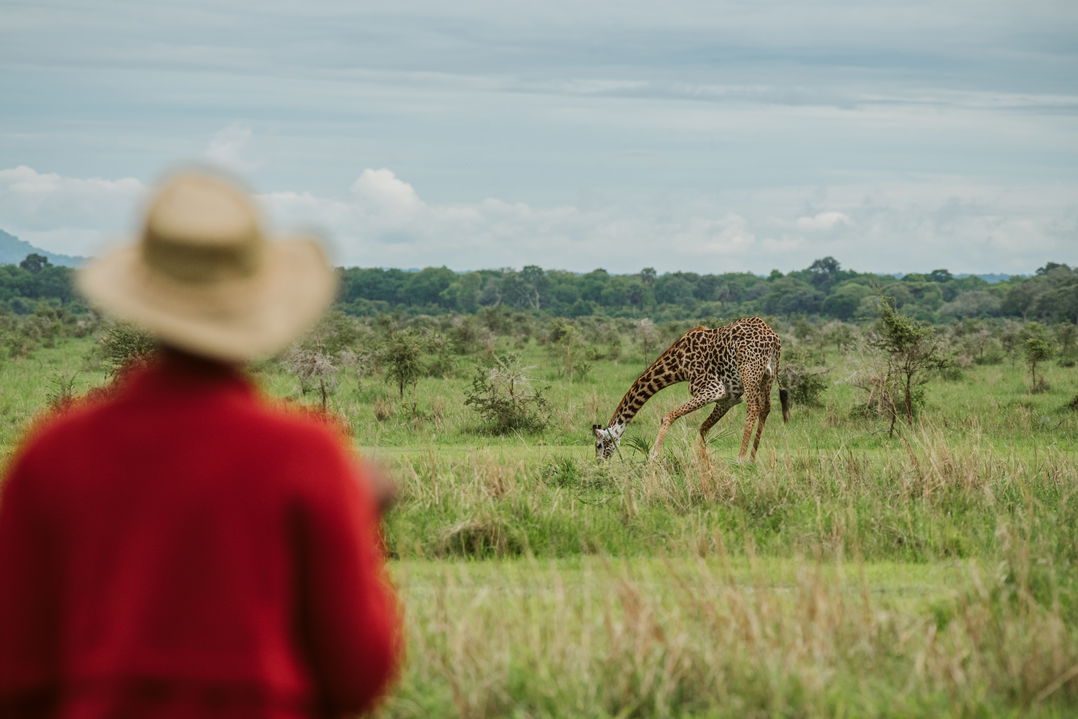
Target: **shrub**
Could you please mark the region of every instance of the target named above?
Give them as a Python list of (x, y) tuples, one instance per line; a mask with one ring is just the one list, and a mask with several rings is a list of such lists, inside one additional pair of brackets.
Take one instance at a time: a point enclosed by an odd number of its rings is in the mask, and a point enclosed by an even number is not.
[(790, 399), (795, 403), (807, 406), (818, 406), (822, 404), (820, 397), (829, 386), (825, 378), (830, 371), (828, 368), (816, 365), (810, 361), (811, 356), (796, 352), (790, 352), (787, 359), (783, 360), (780, 370), (779, 385), (788, 391)]
[(541, 391), (530, 387), (530, 383), (516, 359), (511, 358), (495, 358), (495, 367), (478, 369), (465, 403), (479, 414), (483, 421), (485, 430), (492, 434), (501, 435), (516, 431), (537, 432), (545, 429), (549, 420), (549, 407)]
[(850, 384), (864, 393), (863, 401), (853, 407), (850, 413), (852, 417), (868, 419), (880, 418), (889, 422), (888, 434), (893, 435), (897, 419), (907, 409), (914, 416), (924, 404), (925, 394), (923, 385), (915, 385), (907, 392), (901, 376), (886, 365), (882, 367), (867, 368), (857, 373)]
[(591, 368), (591, 360), (598, 357), (593, 348), (589, 347), (583, 342), (580, 331), (574, 325), (562, 320), (556, 320), (547, 338), (548, 350), (552, 358), (558, 365), (560, 376), (579, 381), (586, 378)]
[(338, 311), (332, 311), (326, 315), (310, 333), (305, 344), (318, 346), (321, 350), (330, 355), (336, 355), (344, 351), (353, 351), (357, 348), (371, 341), (371, 333), (369, 329), (359, 324), (356, 319)]
[(492, 342), (492, 336), (488, 329), (480, 325), (479, 321), (474, 316), (459, 316), (454, 318), (448, 331), (449, 345), (453, 352), (459, 355), (473, 355)]
[(406, 387), (414, 387), (423, 373), (423, 367), (421, 361), (422, 349), (420, 339), (415, 332), (408, 330), (392, 332), (379, 352), (378, 360), (386, 367), (386, 377), (397, 385), (400, 397), (403, 399)]
[(48, 407), (54, 411), (62, 411), (72, 406), (76, 400), (76, 393), (75, 389), (77, 373), (55, 375), (50, 380), (50, 389), (47, 395)]
[(453, 351), (452, 342), (443, 335), (432, 331), (425, 338), (426, 349), (429, 356), (426, 366), (426, 376), (446, 378), (454, 375), (457, 364)]
[(286, 358), (284, 364), (285, 368), (299, 380), (302, 394), (307, 394), (317, 388), (319, 392), (323, 410), (327, 408), (328, 398), (337, 388), (339, 367), (334, 362), (332, 357), (321, 349), (302, 347), (293, 350)]
[(1049, 359), (1052, 354), (1052, 349), (1044, 337), (1033, 334), (1026, 338), (1024, 345), (1025, 356), (1031, 379), (1031, 392), (1045, 392), (1049, 388), (1043, 377), (1038, 377), (1036, 370), (1038, 364)]
[(540, 472), (541, 477), (549, 484), (560, 487), (573, 487), (580, 484), (582, 474), (579, 467), (574, 459), (567, 457), (563, 457), (545, 465)]
[(110, 377), (116, 378), (148, 360), (158, 347), (157, 341), (149, 334), (128, 324), (116, 323), (107, 329), (100, 341), (99, 348), (110, 371)]
[[(900, 403), (907, 421), (912, 425), (917, 394), (927, 379), (928, 370), (942, 370), (951, 363), (943, 352), (942, 342), (936, 330), (898, 312), (888, 298), (880, 298), (878, 305), (879, 318), (873, 332), (868, 339), (869, 345), (879, 351), (887, 363), (886, 379), (881, 386), (886, 387), (897, 381), (901, 392), (892, 392), (891, 397), (896, 405)], [(889, 431), (894, 432), (893, 416)]]
[(660, 334), (658, 329), (653, 321), (648, 318), (644, 318), (635, 323), (635, 334), (643, 354), (643, 360), (646, 364), (651, 362), (659, 348)]

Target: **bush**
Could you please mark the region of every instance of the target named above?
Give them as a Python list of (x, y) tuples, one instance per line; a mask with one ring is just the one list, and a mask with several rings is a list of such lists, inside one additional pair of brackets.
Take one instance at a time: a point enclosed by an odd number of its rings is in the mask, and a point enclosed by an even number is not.
[(305, 395), (318, 388), (323, 410), (327, 409), (328, 397), (333, 394), (338, 385), (338, 379), (339, 367), (335, 364), (331, 355), (317, 348), (305, 347), (299, 347), (291, 351), (285, 359), (284, 366), (289, 373), (295, 376), (299, 380), (301, 393)]
[[(950, 364), (950, 360), (943, 352), (944, 344), (936, 329), (898, 312), (889, 298), (880, 298), (878, 302), (879, 319), (868, 339), (869, 345), (877, 350), (886, 361), (887, 369), (882, 383), (877, 383), (889, 393), (889, 401), (901, 406), (908, 423), (913, 424), (915, 407), (919, 395), (923, 396), (923, 384), (928, 381), (927, 373), (931, 370), (942, 370)], [(893, 414), (889, 432), (894, 432)], [(897, 381), (898, 389), (890, 388)]]
[(1031, 323), (1031, 335), (1025, 339), (1024, 347), (1027, 365), (1030, 371), (1031, 379), (1031, 393), (1048, 391), (1048, 386), (1043, 377), (1039, 377), (1036, 372), (1038, 364), (1052, 358), (1052, 349), (1047, 340), (1038, 333), (1039, 326), (1035, 323)]
[(449, 345), (453, 352), (459, 355), (473, 355), (479, 352), (483, 347), (492, 343), (493, 337), (488, 329), (480, 325), (476, 318), (471, 316), (459, 316), (454, 318), (448, 331)]
[(421, 361), (422, 351), (421, 340), (413, 330), (392, 331), (378, 355), (378, 361), (385, 367), (387, 379), (397, 385), (399, 396), (403, 399), (406, 388), (415, 386), (424, 371)]
[(822, 404), (820, 397), (829, 385), (825, 378), (830, 369), (820, 366), (810, 366), (810, 354), (803, 357), (801, 353), (790, 352), (787, 359), (783, 361), (780, 371), (779, 385), (788, 391), (790, 400), (797, 404), (808, 406), (818, 406)]
[(118, 323), (108, 328), (99, 343), (99, 348), (110, 371), (110, 377), (116, 378), (133, 368), (147, 361), (158, 347), (157, 341), (149, 334), (130, 325)]
[(549, 407), (540, 390), (532, 389), (528, 380), (515, 358), (496, 358), (494, 367), (478, 369), (465, 403), (481, 416), (486, 432), (498, 435), (507, 434), (515, 431), (536, 432), (543, 430), (548, 424)]
[[(551, 329), (547, 339), (548, 352), (558, 367), (560, 376), (576, 381), (580, 381), (586, 378), (591, 368), (591, 361), (598, 358), (595, 348), (587, 346), (583, 341), (580, 331), (574, 325), (562, 320), (557, 320)], [(602, 356), (602, 351), (597, 354)]]
[(353, 351), (357, 348), (368, 344), (372, 341), (371, 332), (368, 328), (361, 325), (355, 319), (339, 311), (332, 311), (327, 314), (309, 334), (304, 344), (318, 347), (320, 351), (333, 356), (345, 351)]

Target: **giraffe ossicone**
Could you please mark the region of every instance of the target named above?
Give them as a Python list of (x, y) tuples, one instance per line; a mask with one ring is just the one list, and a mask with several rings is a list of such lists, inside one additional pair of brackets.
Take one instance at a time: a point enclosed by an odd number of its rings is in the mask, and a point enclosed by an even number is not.
[[(689, 382), (691, 396), (690, 400), (664, 416), (651, 452), (652, 457), (657, 456), (670, 425), (680, 417), (711, 403), (716, 405), (700, 428), (701, 450), (706, 458), (706, 437), (711, 428), (734, 406), (744, 400), (748, 409), (739, 455), (744, 458), (755, 428), (750, 458), (754, 460), (770, 408), (770, 392), (780, 366), (781, 342), (777, 334), (759, 317), (740, 319), (721, 328), (697, 327), (685, 333), (644, 371), (622, 398), (606, 427), (593, 424), (597, 459), (607, 459), (614, 454), (626, 427), (648, 399), (665, 387), (681, 382)], [(784, 423), (789, 419), (788, 392), (780, 386), (779, 393)]]

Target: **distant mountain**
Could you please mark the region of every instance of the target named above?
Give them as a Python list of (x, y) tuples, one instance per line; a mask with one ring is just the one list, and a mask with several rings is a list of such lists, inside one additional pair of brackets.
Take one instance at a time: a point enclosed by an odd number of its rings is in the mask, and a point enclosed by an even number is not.
[(961, 278), (969, 276), (975, 276), (980, 278), (991, 284), (993, 284), (1008, 281), (1014, 276), (1023, 277), (1027, 277), (1030, 275), (1014, 275), (999, 273), (993, 273), (991, 274), (977, 274), (973, 275), (963, 274), (956, 274), (955, 278)]
[(87, 258), (64, 255), (49, 252), (36, 247), (0, 229), (0, 265), (9, 264), (17, 265), (25, 259), (30, 253), (36, 253), (45, 256), (51, 264), (60, 266), (77, 267), (86, 262)]
[[(1031, 275), (1025, 274), (1016, 274), (1016, 275), (1001, 273), (986, 273), (982, 274), (974, 273), (957, 273), (952, 276), (957, 279), (971, 277), (976, 277), (981, 279), (990, 284), (994, 284), (1009, 281), (1013, 277), (1029, 278)], [(890, 276), (900, 280), (910, 273), (891, 273)]]

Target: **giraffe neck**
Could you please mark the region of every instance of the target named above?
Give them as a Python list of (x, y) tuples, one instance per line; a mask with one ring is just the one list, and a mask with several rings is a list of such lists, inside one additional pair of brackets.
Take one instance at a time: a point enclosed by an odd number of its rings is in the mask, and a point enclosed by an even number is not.
[(620, 401), (611, 418), (607, 428), (615, 438), (619, 438), (629, 423), (643, 406), (655, 393), (672, 384), (683, 381), (683, 377), (671, 367), (670, 358), (665, 354), (653, 363), (634, 383)]

